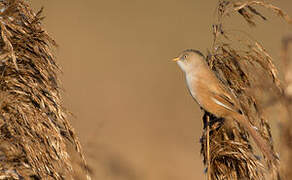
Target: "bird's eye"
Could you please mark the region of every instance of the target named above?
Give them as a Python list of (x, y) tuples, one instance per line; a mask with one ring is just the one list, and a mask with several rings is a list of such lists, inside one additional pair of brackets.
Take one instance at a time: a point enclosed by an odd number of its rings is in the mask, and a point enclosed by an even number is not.
[(183, 58), (184, 60), (187, 59), (187, 55), (184, 55)]

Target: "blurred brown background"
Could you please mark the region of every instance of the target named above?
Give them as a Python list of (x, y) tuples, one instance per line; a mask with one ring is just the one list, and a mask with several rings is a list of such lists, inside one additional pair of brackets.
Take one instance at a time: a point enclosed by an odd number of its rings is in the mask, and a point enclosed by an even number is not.
[[(46, 29), (56, 40), (59, 45), (56, 53), (60, 64), (64, 73), (62, 77), (63, 85), (65, 90), (64, 99), (66, 106), (76, 117), (71, 119), (73, 125), (78, 133), (89, 163), (94, 173), (93, 179), (116, 180), (154, 180), (203, 179), (204, 175), (199, 140), (202, 130), (201, 111), (188, 94), (183, 78), (183, 74), (176, 65), (170, 61), (174, 57), (182, 50), (188, 48), (200, 49), (205, 54), (207, 49), (211, 47), (212, 39), (211, 23), (212, 25), (217, 1), (195, 0), (87, 0), (82, 1), (72, 0), (41, 0), (31, 1), (35, 10), (45, 7), (44, 14), (46, 18), (44, 22)], [(252, 36), (263, 43), (277, 61), (279, 57), (281, 37), (292, 31), (291, 26), (286, 25), (280, 18), (276, 18), (269, 13), (265, 13), (269, 19), (269, 23), (260, 22), (259, 26), (255, 29), (245, 28), (246, 32), (252, 32)], [(291, 15), (292, 13), (292, 2), (288, 0), (280, 0), (273, 2)], [(230, 22), (234, 23), (233, 29), (241, 29), (248, 26), (243, 20), (236, 21), (233, 17)]]

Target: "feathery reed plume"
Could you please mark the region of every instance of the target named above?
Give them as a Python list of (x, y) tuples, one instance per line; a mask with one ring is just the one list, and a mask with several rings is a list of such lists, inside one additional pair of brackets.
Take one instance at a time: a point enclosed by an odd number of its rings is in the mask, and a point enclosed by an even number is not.
[[(207, 158), (208, 153), (210, 153), (210, 164), (207, 170), (211, 175), (211, 179), (223, 180), (247, 179), (260, 180), (268, 177), (272, 179), (280, 179), (277, 154), (274, 150), (270, 126), (266, 120), (262, 111), (259, 101), (264, 97), (262, 92), (264, 86), (275, 89), (279, 95), (283, 93), (275, 66), (272, 62), (272, 58), (266, 51), (259, 42), (253, 40), (244, 34), (230, 32), (224, 29), (225, 25), (226, 16), (232, 16), (238, 14), (243, 17), (248, 24), (253, 27), (256, 25), (255, 18), (258, 17), (264, 20), (268, 20), (256, 8), (256, 6), (264, 7), (274, 12), (285, 19), (288, 23), (292, 22), (289, 16), (279, 8), (267, 3), (267, 1), (259, 0), (250, 1), (246, 0), (219, 0), (217, 11), (217, 19), (215, 24), (213, 24), (213, 31), (214, 39), (212, 49), (208, 54), (207, 61), (210, 67), (215, 73), (221, 82), (236, 96), (240, 103), (243, 112), (262, 137), (269, 145), (272, 151), (273, 155), (276, 159), (272, 161), (264, 157), (266, 161), (258, 156), (249, 139), (248, 133), (237, 123), (233, 124), (233, 133), (228, 133), (224, 123), (224, 119), (218, 118), (206, 111), (203, 118), (204, 124), (204, 131), (201, 140), (201, 152), (204, 158), (204, 164), (208, 165)], [(206, 145), (206, 141), (207, 133), (209, 133), (210, 139), (209, 152), (207, 152)], [(265, 169), (269, 169), (269, 173), (266, 173)], [(207, 126), (209, 126), (210, 131), (207, 131)], [(211, 120), (207, 124), (207, 118)]]
[[(0, 179), (73, 179), (72, 164), (68, 153), (69, 145), (74, 146), (75, 150), (83, 157), (78, 140), (73, 129), (69, 123), (67, 117), (67, 113), (61, 103), (59, 82), (57, 74), (59, 70), (54, 57), (52, 51), (56, 43), (41, 26), (41, 21), (43, 18), (41, 15), (42, 10), (35, 14), (25, 0), (5, 0), (0, 2), (0, 111)], [(84, 159), (81, 166), (85, 167)]]

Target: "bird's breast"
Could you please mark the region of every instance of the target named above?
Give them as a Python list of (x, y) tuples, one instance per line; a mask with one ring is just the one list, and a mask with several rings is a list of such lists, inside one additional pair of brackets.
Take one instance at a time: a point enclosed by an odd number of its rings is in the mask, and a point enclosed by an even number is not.
[(198, 104), (200, 104), (198, 97), (199, 98), (197, 95), (198, 95), (197, 92), (197, 87), (194, 85), (198, 83), (198, 77), (197, 77), (193, 75), (189, 74), (190, 75), (186, 75), (186, 81), (187, 87), (189, 91), (189, 92), (193, 98), (197, 101)]
[(217, 92), (219, 87), (215, 86), (219, 83), (213, 77), (208, 74), (204, 74), (202, 73), (200, 74), (192, 74), (186, 75), (186, 81), (188, 89), (191, 95), (201, 107), (207, 110), (209, 110), (209, 107), (213, 105), (214, 103), (211, 99), (211, 97), (214, 95), (210, 92)]

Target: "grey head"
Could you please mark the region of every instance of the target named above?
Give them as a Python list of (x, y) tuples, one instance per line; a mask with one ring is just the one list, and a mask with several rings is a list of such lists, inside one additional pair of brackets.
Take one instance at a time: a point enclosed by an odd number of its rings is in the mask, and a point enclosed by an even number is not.
[(200, 51), (192, 49), (187, 49), (180, 53), (178, 57), (174, 58), (173, 61), (177, 62), (177, 63), (184, 72), (186, 72), (191, 69), (201, 65), (201, 64), (205, 64), (205, 60), (204, 62), (205, 57), (204, 56)]

